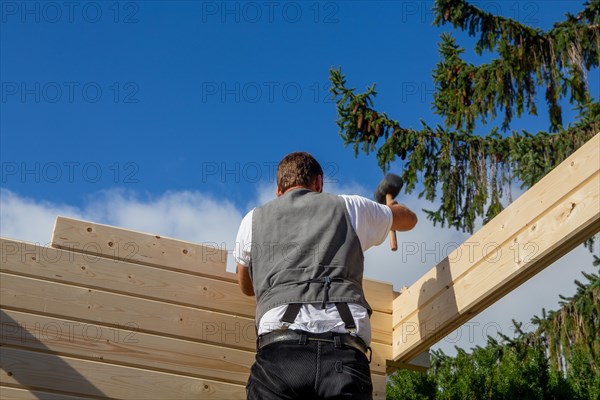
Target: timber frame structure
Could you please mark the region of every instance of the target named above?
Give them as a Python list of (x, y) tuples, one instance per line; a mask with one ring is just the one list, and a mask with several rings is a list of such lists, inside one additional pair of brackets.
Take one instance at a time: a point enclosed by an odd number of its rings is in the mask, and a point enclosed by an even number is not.
[[(0, 399), (64, 399), (87, 398), (154, 399), (245, 399), (245, 385), (255, 350), (254, 300), (243, 295), (238, 288), (235, 275), (225, 271), (226, 251), (168, 238), (58, 216), (50, 247), (7, 238), (0, 238)], [(418, 361), (430, 346), (588, 238), (600, 231), (600, 137), (599, 133), (401, 294), (394, 292), (391, 283), (364, 280), (366, 296), (372, 306), (373, 351), (372, 372), (375, 399), (385, 398), (385, 375), (399, 367), (419, 368)]]

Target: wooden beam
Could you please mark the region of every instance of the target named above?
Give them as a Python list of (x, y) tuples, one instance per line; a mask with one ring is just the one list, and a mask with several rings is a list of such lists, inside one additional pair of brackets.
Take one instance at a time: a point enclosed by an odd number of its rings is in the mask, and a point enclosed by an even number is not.
[[(121, 228), (58, 216), (56, 220), (52, 240), (52, 247), (69, 251), (87, 254), (86, 260), (90, 260), (104, 266), (103, 259), (118, 260), (133, 264), (139, 264), (186, 273), (199, 275), (204, 277), (237, 283), (236, 275), (225, 271), (227, 251), (216, 246), (204, 246), (189, 242)], [(393, 284), (364, 278), (363, 284), (365, 292), (365, 296), (374, 310), (392, 314)], [(249, 299), (248, 304), (253, 303)]]
[(0, 399), (7, 400), (37, 400), (41, 399), (46, 400), (79, 400), (83, 399), (79, 396), (71, 396), (50, 392), (34, 390), (30, 390), (22, 388), (13, 387), (7, 386), (3, 386), (3, 382), (0, 382)]
[(0, 292), (0, 303), (3, 308), (33, 312), (33, 313), (64, 317), (82, 322), (97, 323), (118, 328), (168, 336), (243, 349), (255, 349), (255, 332), (254, 319), (187, 307), (93, 289), (4, 273), (0, 273), (2, 284)]
[[(93, 289), (4, 273), (0, 273), (2, 284), (0, 291), (0, 303), (4, 308), (52, 316), (60, 316), (80, 322), (98, 324), (125, 330), (154, 334), (251, 351), (255, 349), (256, 341), (254, 319), (187, 307)], [(373, 358), (371, 366), (374, 373), (386, 373), (386, 360), (391, 357), (392, 345), (372, 342)]]
[(226, 280), (237, 282), (235, 274), (226, 271), (227, 251), (214, 244), (205, 246), (184, 241), (91, 222), (77, 220), (59, 216), (56, 220), (52, 238), (52, 246), (61, 249), (151, 266), (156, 266)]
[(365, 297), (374, 311), (390, 314), (391, 316), (393, 309), (393, 286), (391, 283), (370, 279), (363, 279), (363, 288), (365, 293)]
[(387, 364), (388, 366), (388, 372), (390, 373), (398, 369), (406, 369), (415, 371), (424, 372), (430, 368), (431, 364), (431, 355), (428, 349), (411, 360), (411, 361), (407, 363), (405, 362), (388, 360)]
[[(11, 400), (37, 400), (41, 399), (48, 400), (80, 400), (83, 398), (79, 396), (71, 396), (44, 391), (32, 390), (14, 387), (4, 386), (0, 383), (0, 399)], [(386, 400), (386, 383), (385, 376), (373, 376), (373, 400)]]
[(600, 231), (600, 134), (598, 134), (531, 188), (409, 288), (403, 291), (394, 301), (393, 360), (406, 363), (518, 286), (594, 234)]
[(161, 269), (149, 266), (63, 250), (15, 240), (0, 238), (0, 271), (15, 274), (97, 289), (105, 290), (188, 306), (213, 310), (253, 318), (255, 313), (255, 305), (254, 298), (243, 295), (237, 283), (215, 277), (211, 278), (187, 273)]
[(3, 309), (0, 313), (0, 343), (4, 346), (10, 346), (112, 364), (129, 366), (197, 377), (245, 385), (255, 356), (254, 350), (242, 350), (134, 331), (51, 316), (40, 315)]
[[(103, 258), (92, 258), (88, 255), (69, 252), (59, 249), (40, 246), (36, 244), (0, 238), (0, 271), (14, 274), (108, 291), (198, 308), (254, 318), (255, 304), (254, 298), (243, 295), (237, 283), (172, 271), (167, 271), (157, 268)], [(374, 310), (371, 320), (373, 340), (385, 344), (392, 345), (392, 314)], [(377, 304), (391, 310), (391, 291), (386, 291), (388, 284), (370, 280), (368, 284), (369, 293), (378, 293)], [(386, 293), (390, 299), (385, 299)]]
[(373, 394), (373, 400), (386, 400), (386, 375), (372, 374)]
[(60, 391), (67, 395), (79, 395), (90, 396), (94, 398), (152, 399), (246, 399), (245, 386), (161, 372), (152, 371), (131, 367), (114, 365), (51, 354), (41, 353), (17, 348), (3, 347), (0, 362), (0, 380), (3, 385), (21, 386), (33, 390)]
[[(244, 385), (237, 385), (185, 376), (156, 372), (121, 366), (104, 365), (86, 360), (81, 360), (60, 355), (32, 352), (22, 349), (7, 348), (2, 352), (7, 356), (0, 361), (0, 399), (20, 399), (24, 400), (43, 399), (53, 400), (91, 398), (163, 399), (246, 399)], [(386, 400), (386, 375), (373, 375), (373, 399), (378, 400)]]

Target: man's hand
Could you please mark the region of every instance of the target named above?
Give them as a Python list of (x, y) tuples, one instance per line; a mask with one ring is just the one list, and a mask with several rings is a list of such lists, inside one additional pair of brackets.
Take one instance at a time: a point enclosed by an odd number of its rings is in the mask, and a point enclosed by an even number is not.
[(393, 220), (392, 224), (391, 229), (395, 231), (407, 231), (413, 229), (417, 222), (417, 218), (415, 214), (409, 209), (406, 206), (399, 204), (395, 201), (388, 205), (392, 211), (393, 216)]
[(237, 273), (238, 283), (243, 294), (249, 296), (253, 296), (255, 295), (251, 278), (250, 276), (248, 267), (245, 266), (237, 262)]

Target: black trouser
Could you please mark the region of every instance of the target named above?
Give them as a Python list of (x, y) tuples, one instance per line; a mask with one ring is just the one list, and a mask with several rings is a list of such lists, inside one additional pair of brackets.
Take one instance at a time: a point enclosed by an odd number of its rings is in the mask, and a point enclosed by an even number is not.
[(308, 340), (305, 345), (297, 342), (275, 342), (257, 351), (256, 360), (252, 367), (247, 387), (247, 400), (292, 399), (372, 399), (372, 385), (369, 365), (367, 357), (361, 352), (353, 348), (335, 348), (333, 343), (321, 341)]

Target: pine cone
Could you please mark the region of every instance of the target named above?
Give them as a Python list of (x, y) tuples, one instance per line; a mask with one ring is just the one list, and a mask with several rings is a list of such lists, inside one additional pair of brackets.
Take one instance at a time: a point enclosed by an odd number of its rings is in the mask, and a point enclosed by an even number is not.
[(364, 115), (361, 111), (361, 113), (359, 113), (357, 120), (357, 126), (358, 130), (361, 130), (363, 125), (364, 119)]
[(379, 124), (375, 126), (375, 133), (374, 133), (376, 137), (379, 137), (381, 133), (381, 128), (382, 128), (381, 124)]

